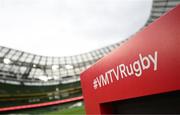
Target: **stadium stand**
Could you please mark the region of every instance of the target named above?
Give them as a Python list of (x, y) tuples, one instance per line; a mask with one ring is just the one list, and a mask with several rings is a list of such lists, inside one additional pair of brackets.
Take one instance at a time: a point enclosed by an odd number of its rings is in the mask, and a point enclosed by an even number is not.
[[(97, 61), (108, 53), (128, 40), (127, 38), (126, 40), (118, 43), (89, 52), (82, 54), (72, 56), (64, 57), (50, 57), (37, 55), (1, 46), (0, 47), (0, 88), (1, 86), (0, 93), (0, 109), (6, 107), (10, 107), (31, 104), (35, 104), (65, 99), (82, 95), (80, 84), (80, 78), (79, 76), (81, 72), (88, 68)], [(144, 27), (146, 26), (171, 9), (180, 3), (180, 0), (153, 0), (153, 4), (150, 17)]]

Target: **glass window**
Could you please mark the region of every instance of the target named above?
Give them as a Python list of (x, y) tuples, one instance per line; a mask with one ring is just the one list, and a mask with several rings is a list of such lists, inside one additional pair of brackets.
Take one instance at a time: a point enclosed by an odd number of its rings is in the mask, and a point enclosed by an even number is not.
[(9, 71), (11, 67), (10, 65), (4, 65), (3, 70), (5, 71)]
[(4, 48), (0, 51), (0, 56), (3, 57), (9, 50), (10, 49)]
[(60, 71), (60, 75), (63, 76), (67, 76), (67, 72), (65, 71)]
[(32, 60), (34, 57), (34, 55), (29, 55), (26, 60), (26, 62), (32, 62)]
[(0, 63), (0, 68), (1, 68), (5, 65), (3, 63)]
[(13, 71), (15, 73), (19, 73), (19, 66), (13, 65), (11, 69), (11, 71)]
[(25, 72), (27, 68), (25, 66), (21, 66), (20, 68), (20, 72), (21, 74), (25, 73)]
[(70, 70), (67, 70), (69, 76), (71, 76), (75, 75), (74, 70), (72, 69), (68, 69)]
[(74, 64), (78, 63), (77, 62), (76, 56), (72, 56), (72, 63)]
[(50, 69), (46, 69), (46, 71), (47, 75), (52, 77), (53, 75), (52, 74), (52, 70)]
[(61, 76), (59, 74), (59, 70), (55, 71), (53, 71), (53, 76)]
[(46, 57), (42, 57), (40, 61), (41, 66), (42, 65), (45, 65), (46, 63)]
[(77, 56), (77, 60), (80, 64), (82, 61), (82, 59), (80, 55)]
[(72, 64), (72, 61), (71, 60), (67, 60), (66, 63), (68, 64)]
[(15, 54), (16, 55), (12, 55), (14, 56), (10, 59), (14, 60), (18, 60), (20, 57), (21, 54), (22, 56), (22, 52), (17, 51)]
[(53, 62), (52, 57), (48, 57), (47, 60), (47, 65), (52, 65)]
[(32, 68), (29, 76), (27, 77), (32, 78), (33, 78), (35, 73), (37, 69)]
[(59, 58), (53, 58), (54, 60), (53, 61), (53, 65), (59, 65)]
[(35, 56), (34, 61), (33, 59), (33, 63), (38, 64), (39, 60), (40, 60), (40, 56)]
[(24, 62), (26, 59), (28, 55), (27, 53), (22, 53), (24, 54), (20, 57), (19, 61), (20, 61)]
[(60, 64), (65, 64), (65, 59), (66, 58), (62, 57), (60, 59)]
[(15, 53), (16, 51), (15, 50), (11, 50), (5, 57), (7, 58), (11, 58)]
[(34, 68), (33, 72), (34, 71), (35, 76), (40, 76), (44, 75), (44, 71), (40, 70), (42, 69), (37, 69), (35, 70)]
[(78, 74), (81, 72), (80, 68), (75, 68), (75, 73)]

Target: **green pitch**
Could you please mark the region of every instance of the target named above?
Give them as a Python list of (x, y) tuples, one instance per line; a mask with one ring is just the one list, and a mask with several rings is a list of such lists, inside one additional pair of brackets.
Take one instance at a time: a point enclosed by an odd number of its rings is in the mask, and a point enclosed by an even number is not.
[(80, 106), (82, 107), (77, 107), (69, 109), (59, 110), (51, 112), (50, 112), (44, 115), (62, 115), (66, 114), (77, 115), (85, 115), (85, 113), (84, 106)]

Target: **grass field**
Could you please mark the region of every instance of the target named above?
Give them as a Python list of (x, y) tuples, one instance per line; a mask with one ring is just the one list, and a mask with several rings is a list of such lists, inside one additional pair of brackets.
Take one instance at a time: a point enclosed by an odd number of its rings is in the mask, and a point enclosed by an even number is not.
[(69, 109), (59, 110), (46, 113), (45, 115), (62, 115), (66, 114), (71, 115), (85, 115), (85, 113), (84, 106), (80, 106), (82, 107), (77, 107)]
[[(62, 115), (66, 114), (71, 115), (85, 115), (84, 105), (82, 101), (78, 101), (80, 102), (74, 102), (57, 105), (44, 107), (37, 108), (27, 109), (26, 109), (14, 111), (7, 112), (6, 114), (19, 115), (23, 114), (26, 115)], [(78, 103), (82, 103), (82, 104), (78, 106), (74, 106), (74, 108), (73, 105), (77, 105)], [(71, 108), (72, 106), (73, 108)]]

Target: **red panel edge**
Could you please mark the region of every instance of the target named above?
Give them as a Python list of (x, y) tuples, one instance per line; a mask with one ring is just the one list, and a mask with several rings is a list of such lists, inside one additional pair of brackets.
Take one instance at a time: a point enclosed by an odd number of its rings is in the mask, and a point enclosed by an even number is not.
[(55, 101), (42, 103), (35, 104), (25, 105), (10, 107), (8, 107), (0, 108), (0, 112), (4, 112), (9, 111), (18, 110), (31, 108), (35, 108), (48, 106), (60, 104), (71, 102), (81, 100), (83, 100), (83, 96), (78, 96), (80, 97), (76, 97), (62, 100)]

